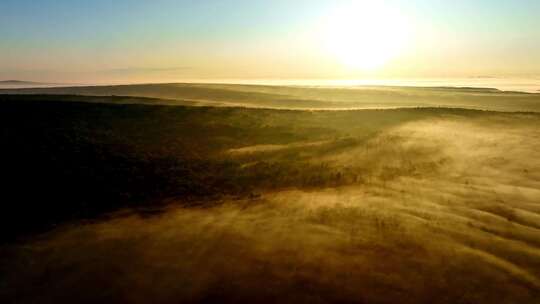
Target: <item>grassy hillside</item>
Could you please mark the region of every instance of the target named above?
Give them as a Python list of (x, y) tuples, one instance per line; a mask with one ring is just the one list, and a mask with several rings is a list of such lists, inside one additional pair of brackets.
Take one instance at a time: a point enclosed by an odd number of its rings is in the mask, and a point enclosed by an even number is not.
[(304, 87), (282, 86), (242, 85), (212, 84), (148, 84), (140, 85), (73, 87), (0, 90), (0, 94), (54, 94), (58, 95), (123, 96), (156, 98), (165, 100), (152, 100), (160, 104), (175, 104), (186, 105), (186, 102), (202, 105), (235, 106), (294, 109), (351, 109), (413, 107), (452, 107), (500, 111), (531, 111), (540, 112), (540, 94), (534, 94), (514, 92), (503, 92), (493, 89), (471, 88), (457, 88), (435, 87), (431, 88), (411, 87)]
[[(540, 299), (540, 160), (535, 156), (540, 149), (540, 113), (508, 113), (446, 108), (415, 108), (378, 110), (312, 111), (218, 107), (199, 107), (143, 104), (155, 101), (147, 98), (62, 96), (0, 96), (0, 134), (3, 145), (1, 161), (5, 198), (1, 220), (4, 244), (0, 249), (0, 303), (85, 303), (108, 302), (136, 303), (150, 299), (158, 303), (266, 303), (538, 303)], [(501, 93), (478, 92), (482, 95)]]

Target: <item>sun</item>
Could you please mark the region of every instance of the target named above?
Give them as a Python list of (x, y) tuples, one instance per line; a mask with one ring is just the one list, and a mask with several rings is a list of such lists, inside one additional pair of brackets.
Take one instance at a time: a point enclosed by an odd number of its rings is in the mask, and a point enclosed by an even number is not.
[(380, 68), (402, 53), (409, 39), (409, 26), (402, 14), (391, 7), (384, 6), (380, 1), (358, 1), (353, 4), (342, 7), (329, 14), (323, 23), (324, 42), (327, 50), (347, 67), (363, 70), (372, 70)]

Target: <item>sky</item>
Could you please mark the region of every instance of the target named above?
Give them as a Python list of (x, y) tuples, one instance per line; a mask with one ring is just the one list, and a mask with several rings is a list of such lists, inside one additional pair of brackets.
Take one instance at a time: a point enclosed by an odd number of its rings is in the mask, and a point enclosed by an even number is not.
[(392, 0), (386, 1), (352, 0), (219, 0), (114, 0), (0, 0), (0, 79), (20, 79), (37, 81), (78, 83), (179, 81), (193, 79), (329, 79), (463, 77), (539, 77), (540, 71), (540, 0)]

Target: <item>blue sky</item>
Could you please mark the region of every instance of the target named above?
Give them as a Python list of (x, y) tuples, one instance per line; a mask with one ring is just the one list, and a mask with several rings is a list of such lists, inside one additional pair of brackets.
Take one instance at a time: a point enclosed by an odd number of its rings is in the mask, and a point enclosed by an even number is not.
[[(540, 74), (540, 0), (468, 0), (446, 1), (436, 0), (384, 1), (386, 6), (396, 9), (414, 24), (414, 38), (408, 52), (380, 71), (355, 71), (343, 66), (322, 51), (323, 47), (317, 41), (320, 20), (337, 6), (362, 1), (298, 0), (251, 1), (229, 0), (222, 1), (122, 0), (109, 1), (55, 0), (1, 0), (0, 5), (0, 78), (16, 78), (32, 76), (41, 79), (80, 79), (133, 77), (142, 79), (156, 77), (158, 73), (168, 69), (167, 78), (213, 77), (276, 78), (332, 78), (394, 75), (400, 77), (468, 76), (472, 74), (523, 75)], [(451, 62), (451, 67), (440, 66)]]

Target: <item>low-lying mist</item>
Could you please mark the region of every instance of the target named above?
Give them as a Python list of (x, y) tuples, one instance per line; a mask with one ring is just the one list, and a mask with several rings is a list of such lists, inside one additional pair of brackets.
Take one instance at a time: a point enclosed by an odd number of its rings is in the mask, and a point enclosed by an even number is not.
[(10, 300), (6, 303), (95, 303), (99, 302), (138, 303), (246, 302), (259, 303), (536, 303), (540, 300), (540, 160), (536, 155), (540, 148), (540, 132), (537, 115), (517, 114), (512, 116), (497, 115), (470, 119), (458, 115), (404, 122), (362, 140), (354, 137), (332, 141), (301, 141), (288, 145), (258, 145), (232, 149), (223, 152), (252, 166), (262, 154), (267, 159), (284, 160), (290, 155), (314, 165), (323, 164), (347, 181), (320, 187), (294, 187), (263, 191), (250, 197), (223, 197), (206, 207), (184, 207), (180, 204), (172, 204), (157, 214), (145, 215), (127, 210), (115, 213), (99, 221), (75, 222), (28, 242), (2, 247), (0, 297)]

